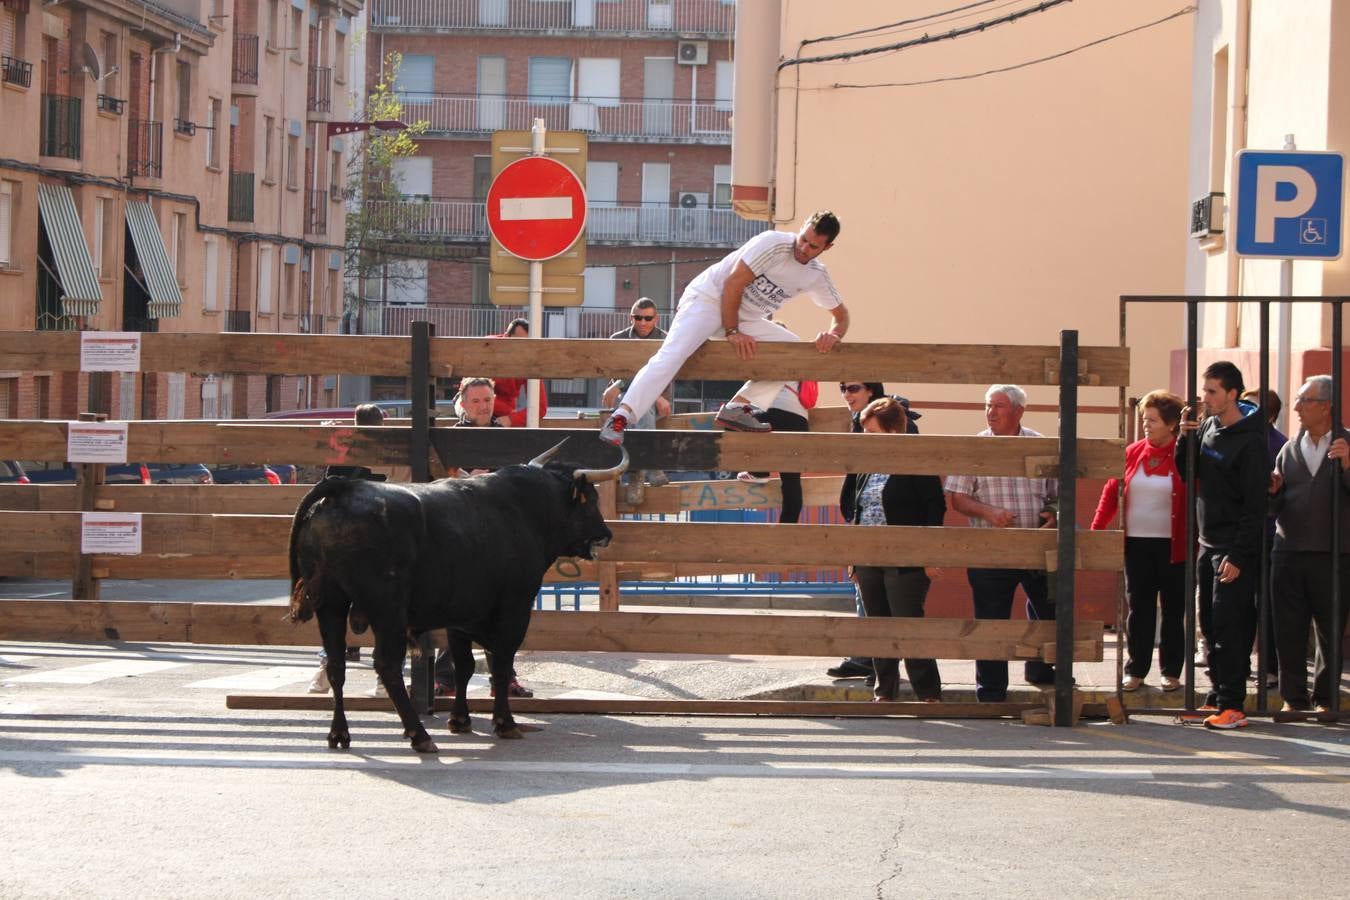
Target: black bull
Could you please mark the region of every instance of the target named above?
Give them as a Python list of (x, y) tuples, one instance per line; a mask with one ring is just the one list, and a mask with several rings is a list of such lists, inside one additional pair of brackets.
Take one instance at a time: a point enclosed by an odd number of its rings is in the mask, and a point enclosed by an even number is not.
[(327, 477), (305, 496), (295, 514), (290, 538), (291, 618), (299, 623), (317, 615), (335, 702), (328, 747), (350, 747), (350, 735), (343, 706), (347, 626), (357, 633), (373, 628), (375, 669), (397, 711), (413, 748), (421, 753), (437, 751), (413, 707), (401, 676), (405, 655), (417, 636), (431, 629), (446, 628), (457, 686), (449, 726), (454, 734), (472, 731), (465, 692), (474, 668), (471, 640), (489, 652), (495, 698), (492, 724), (499, 738), (521, 737), (510, 711), (508, 691), (516, 653), (526, 634), (533, 605), (544, 576), (560, 555), (593, 559), (593, 548), (607, 545), (612, 536), (603, 519), (593, 482), (617, 478), (628, 466), (626, 451), (617, 468), (602, 470), (574, 470), (549, 461), (561, 444), (528, 463), (471, 478), (406, 485)]

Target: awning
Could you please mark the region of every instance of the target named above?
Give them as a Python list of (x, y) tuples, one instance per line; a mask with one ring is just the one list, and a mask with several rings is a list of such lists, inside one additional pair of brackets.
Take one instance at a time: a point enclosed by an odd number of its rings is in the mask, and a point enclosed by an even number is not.
[(126, 206), (126, 219), (150, 298), (148, 305), (148, 316), (152, 318), (178, 317), (181, 309), (182, 298), (178, 283), (152, 210), (147, 201), (127, 201)]
[(37, 188), (41, 218), (52, 250), (62, 293), (62, 313), (69, 316), (90, 316), (96, 314), (101, 300), (101, 290), (75, 204), (72, 190), (69, 186), (40, 183)]

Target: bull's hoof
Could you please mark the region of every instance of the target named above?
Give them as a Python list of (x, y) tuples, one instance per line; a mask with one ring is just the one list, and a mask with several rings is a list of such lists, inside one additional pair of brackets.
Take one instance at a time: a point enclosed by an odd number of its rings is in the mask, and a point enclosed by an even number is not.
[(427, 734), (421, 737), (412, 741), (412, 747), (416, 752), (430, 754), (434, 754), (440, 752), (437, 746)]
[(450, 732), (456, 734), (467, 734), (473, 732), (471, 719), (467, 717), (460, 719), (452, 717), (447, 724)]
[(327, 739), (329, 749), (349, 749), (351, 741), (350, 734), (342, 733), (330, 732)]
[(524, 733), (543, 731), (543, 726), (523, 723), (517, 723), (517, 728)]
[(519, 727), (513, 722), (506, 724), (499, 724), (494, 727), (494, 731), (497, 737), (501, 739), (522, 739), (523, 735)]

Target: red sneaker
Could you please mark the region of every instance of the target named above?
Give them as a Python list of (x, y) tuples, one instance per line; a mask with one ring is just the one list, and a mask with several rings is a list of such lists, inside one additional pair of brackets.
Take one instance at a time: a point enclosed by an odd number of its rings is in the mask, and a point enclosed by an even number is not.
[(624, 433), (628, 423), (625, 416), (615, 413), (608, 420), (601, 429), (599, 436), (602, 441), (615, 446), (622, 446), (624, 439)]
[(1227, 709), (1210, 716), (1203, 721), (1206, 728), (1224, 730), (1230, 730), (1249, 726), (1249, 721), (1242, 710)]

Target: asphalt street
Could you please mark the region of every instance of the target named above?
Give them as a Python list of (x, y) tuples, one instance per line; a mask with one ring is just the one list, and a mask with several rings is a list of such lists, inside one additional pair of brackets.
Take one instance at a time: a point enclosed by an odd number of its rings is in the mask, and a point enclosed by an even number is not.
[[(350, 752), (326, 749), (327, 713), (226, 710), (224, 694), (244, 690), (303, 691), (314, 662), (309, 648), (0, 643), (0, 840), (8, 861), (0, 870), (1, 897), (106, 897), (403, 896), (440, 891), (487, 897), (661, 897), (1136, 896), (1173, 894), (1202, 878), (1220, 878), (1226, 897), (1343, 895), (1342, 851), (1350, 834), (1350, 732), (1342, 727), (1256, 723), (1241, 733), (1214, 733), (1159, 718), (1058, 730), (997, 721), (554, 716), (520, 718), (542, 728), (519, 741), (497, 741), (479, 716), (475, 735), (451, 736), (442, 717), (425, 719), (442, 751), (434, 757), (411, 752), (392, 713), (354, 713)], [(354, 691), (372, 683), (364, 665), (353, 674)]]

